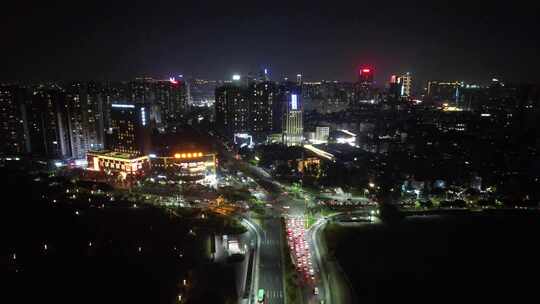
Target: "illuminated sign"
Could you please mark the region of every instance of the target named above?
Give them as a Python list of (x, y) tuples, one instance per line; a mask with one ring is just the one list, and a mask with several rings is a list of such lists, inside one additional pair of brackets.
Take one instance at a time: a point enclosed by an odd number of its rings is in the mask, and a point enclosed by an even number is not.
[(238, 81), (238, 79), (239, 81), (241, 77), (240, 76), (240, 75), (236, 74), (232, 76), (232, 80)]
[(203, 153), (201, 152), (195, 152), (193, 153), (176, 153), (174, 154), (174, 158), (180, 159), (183, 158), (193, 158), (202, 157), (203, 155)]
[(135, 108), (135, 105), (125, 104), (112, 104), (111, 107), (116, 108)]
[(172, 84), (178, 84), (178, 82), (174, 77), (170, 77), (169, 80)]
[(297, 94), (292, 94), (291, 97), (291, 109), (293, 110), (297, 110), (298, 108), (298, 98)]
[(361, 72), (365, 73), (369, 73), (372, 71), (369, 69), (362, 69)]

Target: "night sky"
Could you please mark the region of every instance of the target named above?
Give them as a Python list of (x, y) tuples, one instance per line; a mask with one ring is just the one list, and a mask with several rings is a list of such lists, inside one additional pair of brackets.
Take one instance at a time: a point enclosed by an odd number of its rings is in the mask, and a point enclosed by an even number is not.
[(233, 72), (247, 73), (268, 66), (274, 79), (303, 73), (307, 79), (354, 80), (357, 67), (366, 64), (376, 69), (376, 79), (381, 85), (391, 73), (411, 71), (420, 82), (429, 79), (451, 79), (484, 82), (495, 76), (510, 80), (540, 82), (539, 33), (539, 9), (518, 1), (463, 2), (431, 1), (421, 4), (417, 1), (258, 1), (114, 1), (9, 1), (16, 4), (2, 3), (1, 17), (0, 81), (132, 79), (136, 76), (145, 75), (161, 78), (179, 74), (214, 79), (228, 79)]

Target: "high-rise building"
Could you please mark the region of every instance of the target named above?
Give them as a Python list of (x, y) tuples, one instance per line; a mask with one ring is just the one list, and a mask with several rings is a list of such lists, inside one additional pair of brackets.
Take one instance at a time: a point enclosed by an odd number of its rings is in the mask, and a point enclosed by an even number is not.
[(71, 156), (71, 148), (69, 132), (68, 106), (65, 101), (65, 92), (57, 86), (54, 85), (50, 87), (39, 86), (33, 93), (28, 109), (27, 114), (31, 153), (37, 156), (49, 158), (63, 158)]
[(303, 122), (302, 124), (303, 102), (301, 85), (294, 82), (285, 82), (278, 86), (275, 82), (254, 80), (246, 84), (238, 75), (229, 83), (216, 89), (215, 115), (216, 119), (216, 126), (228, 136), (240, 135), (246, 138), (262, 139), (271, 134), (278, 134), (282, 139), (286, 132), (287, 142), (291, 144), (301, 144), (302, 138)]
[(30, 148), (28, 140), (28, 131), (26, 121), (26, 111), (25, 106), (26, 90), (18, 86), (14, 85), (12, 86), (0, 86), (0, 141), (2, 144), (0, 150), (0, 154), (13, 155), (17, 155), (29, 152)]
[(411, 96), (412, 88), (412, 75), (408, 72), (406, 73), (401, 75), (397, 78), (397, 82), (400, 86), (400, 96), (403, 97), (409, 97)]
[(66, 92), (66, 100), (68, 119), (69, 133), (72, 157), (77, 158), (82, 158), (86, 157), (86, 153), (91, 150), (104, 149), (104, 128), (105, 130), (103, 111), (103, 101), (102, 96), (95, 83), (87, 83), (75, 82), (68, 85)]
[[(172, 127), (180, 121), (188, 103), (189, 91), (187, 83), (181, 78), (177, 79), (172, 77), (166, 80), (156, 80), (152, 78), (145, 77), (143, 78), (137, 78), (133, 81), (129, 83), (129, 97), (127, 100), (134, 104), (142, 103), (146, 105), (152, 127), (162, 129)], [(126, 99), (112, 100), (115, 101), (125, 101)]]
[(249, 131), (255, 133), (270, 133), (273, 129), (273, 105), (276, 94), (276, 87), (274, 83), (269, 81), (265, 81), (263, 82), (257, 82), (250, 85), (249, 92), (250, 99), (249, 108)]
[(250, 116), (249, 113), (250, 108), (249, 103), (249, 96), (247, 93), (247, 88), (240, 83), (240, 76), (236, 75), (233, 78), (233, 82), (217, 88), (215, 95), (216, 96), (215, 107), (216, 124), (225, 134), (230, 135), (238, 133), (244, 133), (249, 131)]
[(358, 73), (358, 81), (355, 85), (354, 94), (355, 103), (364, 103), (368, 102), (373, 103), (375, 102), (375, 97), (376, 93), (374, 87), (374, 69), (370, 67), (361, 67)]
[(359, 83), (360, 85), (369, 87), (373, 86), (374, 82), (374, 71), (372, 68), (368, 67), (362, 67), (359, 71)]
[(301, 145), (303, 141), (303, 106), (301, 97), (302, 93), (301, 86), (290, 82), (280, 84), (279, 101), (284, 108), (282, 121), (283, 127), (283, 143), (286, 145)]
[(111, 105), (111, 136), (109, 148), (115, 152), (124, 153), (133, 156), (147, 155), (150, 150), (150, 138), (149, 119), (148, 106), (144, 104), (116, 103)]

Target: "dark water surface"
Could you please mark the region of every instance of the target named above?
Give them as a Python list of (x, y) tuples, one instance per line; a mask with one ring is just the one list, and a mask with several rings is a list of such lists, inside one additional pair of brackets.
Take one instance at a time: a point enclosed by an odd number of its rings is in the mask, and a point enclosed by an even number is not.
[(535, 303), (539, 302), (540, 250), (538, 244), (540, 228), (540, 215), (536, 214), (520, 215), (483, 215), (412, 217), (394, 225), (376, 225), (354, 228), (338, 229), (335, 236), (337, 240), (336, 255), (353, 285), (358, 303), (393, 303), (397, 302), (412, 303)]

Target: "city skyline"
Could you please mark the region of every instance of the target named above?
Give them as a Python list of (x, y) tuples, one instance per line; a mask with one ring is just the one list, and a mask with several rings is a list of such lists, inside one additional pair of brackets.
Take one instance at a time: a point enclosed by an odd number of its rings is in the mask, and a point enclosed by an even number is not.
[(0, 214), (6, 236), (0, 247), (0, 262), (7, 280), (5, 299), (16, 299), (16, 303), (45, 302), (64, 303), (289, 304), (420, 303), (527, 303), (536, 296), (534, 276), (540, 268), (534, 239), (540, 226), (540, 65), (537, 8), (514, 2), (358, 1), (354, 2), (282, 1), (119, 1), (31, 1), (6, 3), (1, 11), (0, 88), (0, 180), (5, 211)]
[(532, 38), (538, 23), (530, 7), (492, 2), (489, 7), (478, 4), (449, 8), (440, 3), (416, 6), (401, 4), (382, 6), (375, 4), (347, 4), (331, 6), (315, 2), (283, 5), (276, 3), (265, 6), (258, 4), (242, 5), (233, 9), (228, 4), (207, 2), (202, 4), (161, 2), (148, 6), (126, 5), (120, 2), (105, 5), (100, 1), (83, 5), (64, 3), (55, 8), (42, 5), (24, 6), (12, 3), (3, 13), (5, 43), (16, 47), (2, 49), (1, 54), (4, 68), (0, 74), (0, 81), (75, 80), (121, 80), (143, 75), (192, 75), (210, 79), (226, 79), (234, 73), (260, 70), (267, 67), (275, 80), (287, 75), (291, 78), (300, 73), (307, 79), (321, 79), (351, 81), (356, 79), (356, 72), (363, 64), (376, 68), (376, 84), (382, 86), (393, 73), (411, 72), (420, 84), (432, 79), (463, 80), (469, 82), (483, 82), (495, 77), (518, 82), (539, 80), (536, 72), (540, 63), (535, 53), (539, 42)]

